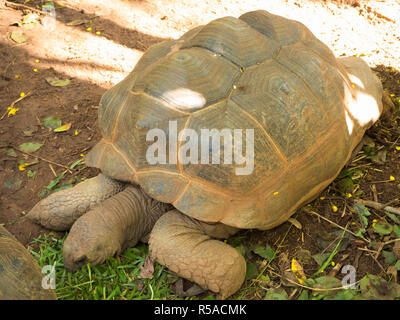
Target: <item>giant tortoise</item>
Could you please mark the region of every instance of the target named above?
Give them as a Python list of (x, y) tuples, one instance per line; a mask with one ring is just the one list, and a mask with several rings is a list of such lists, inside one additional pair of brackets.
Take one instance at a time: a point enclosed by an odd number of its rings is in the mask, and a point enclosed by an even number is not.
[(142, 240), (148, 239), (151, 257), (179, 275), (219, 294), (222, 298), (230, 296), (242, 286), (246, 271), (245, 259), (238, 251), (219, 239), (225, 239), (241, 229), (270, 229), (284, 222), (300, 207), (312, 200), (335, 179), (366, 131), (379, 117), (383, 109), (381, 83), (362, 59), (354, 57), (338, 58), (301, 23), (260, 10), (243, 14), (239, 18), (224, 17), (189, 31), (177, 40), (166, 41), (150, 47), (127, 77), (105, 93), (100, 102), (98, 120), (102, 138), (86, 157), (86, 164), (100, 169), (102, 173), (77, 185), (73, 188), (55, 193), (38, 203), (27, 216), (34, 221), (53, 230), (70, 230), (63, 249), (64, 264), (68, 269), (73, 270), (85, 263), (97, 264)]

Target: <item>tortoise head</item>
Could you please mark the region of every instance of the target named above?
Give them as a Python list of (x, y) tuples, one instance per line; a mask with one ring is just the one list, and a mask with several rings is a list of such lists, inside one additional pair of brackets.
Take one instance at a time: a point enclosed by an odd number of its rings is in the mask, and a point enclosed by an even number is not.
[(64, 266), (70, 271), (74, 271), (87, 263), (94, 265), (104, 262), (108, 257), (113, 256), (117, 253), (121, 252), (122, 248), (121, 243), (116, 235), (111, 230), (107, 230), (106, 224), (100, 223), (96, 223), (83, 216), (73, 225), (67, 238), (64, 243), (63, 252), (63, 256)]
[(354, 125), (362, 127), (370, 127), (379, 118), (382, 113), (387, 113), (390, 108), (386, 102), (381, 82), (378, 77), (374, 74), (365, 61), (357, 57), (338, 58), (338, 60), (344, 67), (351, 83), (351, 98), (348, 94), (347, 109), (352, 120), (358, 122)]

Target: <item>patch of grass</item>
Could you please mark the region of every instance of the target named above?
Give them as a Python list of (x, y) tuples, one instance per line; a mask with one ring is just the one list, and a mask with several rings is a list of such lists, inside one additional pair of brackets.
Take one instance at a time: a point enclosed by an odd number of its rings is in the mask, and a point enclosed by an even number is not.
[(58, 299), (65, 300), (122, 300), (141, 299), (145, 300), (156, 299), (176, 299), (177, 297), (171, 289), (171, 284), (178, 279), (167, 272), (163, 272), (165, 268), (155, 262), (153, 279), (141, 279), (138, 277), (140, 273), (140, 267), (144, 265), (145, 258), (148, 253), (148, 246), (143, 244), (126, 250), (121, 256), (107, 259), (103, 264), (96, 266), (85, 265), (79, 270), (72, 273), (67, 271), (63, 266), (62, 251), (63, 243), (66, 237), (60, 240), (49, 235), (40, 236), (34, 240), (31, 244), (36, 244), (39, 248), (38, 252), (30, 250), (42, 269), (46, 265), (54, 266), (56, 278), (56, 292)]

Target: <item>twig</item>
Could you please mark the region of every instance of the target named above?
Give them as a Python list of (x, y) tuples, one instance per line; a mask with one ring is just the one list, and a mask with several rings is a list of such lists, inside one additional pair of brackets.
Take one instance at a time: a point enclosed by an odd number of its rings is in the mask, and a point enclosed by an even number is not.
[(69, 167), (58, 163), (44, 158), (39, 156), (35, 155), (22, 151), (18, 149), (15, 149), (18, 151), (22, 153), (30, 156), (35, 157), (43, 161), (47, 162), (51, 164), (58, 165), (56, 166), (62, 167), (68, 170), (69, 173), (71, 173), (71, 171)]
[[(345, 286), (330, 288), (315, 288), (300, 284), (296, 282), (273, 271), (269, 271), (272, 273), (281, 278), (283, 278), (287, 281), (293, 284), (303, 288), (306, 289), (319, 292), (331, 291), (347, 289), (346, 288)], [(355, 285), (361, 281), (361, 278), (360, 280), (356, 281), (353, 285)]]
[(21, 96), (12, 102), (0, 119), (1, 121), (4, 118), (7, 113), (9, 108), (13, 108), (16, 103), (27, 97), (32, 93), (30, 92), (26, 94), (22, 96)]
[(377, 260), (385, 244), (383, 243), (381, 243), (374, 257), (375, 260)]
[(387, 206), (386, 204), (382, 204), (374, 201), (366, 200), (359, 199), (358, 202), (368, 207), (375, 208), (373, 209), (380, 210), (384, 210), (394, 214), (400, 215), (400, 209), (395, 207)]
[(51, 163), (49, 163), (49, 166), (53, 174), (56, 178), (58, 177)]
[(400, 238), (395, 238), (397, 239), (393, 239), (385, 242), (382, 244), (385, 245), (390, 244), (395, 242), (400, 241)]
[(359, 247), (356, 248), (359, 250), (364, 251), (376, 254), (378, 252), (376, 250), (372, 250), (367, 248)]
[[(381, 183), (394, 182), (394, 180), (380, 180), (378, 181), (374, 181), (368, 183), (374, 184)], [(380, 170), (376, 170), (378, 169), (374, 168), (375, 171), (378, 171), (383, 172)]]
[(343, 211), (341, 217), (342, 219), (344, 217), (346, 213), (347, 203), (345, 202)]
[[(378, 261), (376, 257), (375, 259), (375, 256), (371, 255), (371, 256), (373, 259), (385, 274), (387, 275), (387, 273), (385, 269), (383, 267)], [(379, 252), (378, 253), (379, 255)]]
[(371, 241), (363, 237), (360, 238), (360, 237), (351, 231), (347, 229), (346, 228), (341, 226), (330, 220), (311, 210), (307, 208), (303, 208), (303, 210), (307, 212), (315, 215), (324, 220), (341, 229), (351, 234), (356, 237), (361, 239), (369, 243)]
[(5, 2), (6, 6), (7, 6), (14, 9), (18, 9), (22, 8), (24, 9), (33, 11), (38, 13), (41, 14), (47, 15), (48, 13), (26, 5), (18, 3), (14, 3), (6, 0)]
[(370, 187), (373, 194), (374, 201), (377, 202), (378, 202), (378, 197), (376, 187), (375, 183), (374, 185), (373, 183)]

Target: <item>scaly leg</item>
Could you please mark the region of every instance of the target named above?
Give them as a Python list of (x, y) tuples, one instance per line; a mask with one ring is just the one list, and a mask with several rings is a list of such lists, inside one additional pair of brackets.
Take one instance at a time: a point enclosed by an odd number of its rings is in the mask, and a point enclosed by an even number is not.
[(72, 188), (60, 191), (52, 194), (35, 205), (26, 216), (33, 221), (49, 229), (60, 231), (69, 230), (74, 222), (81, 216), (95, 206), (112, 196), (120, 192), (125, 188), (125, 184), (101, 174), (78, 184)]
[(221, 224), (211, 224), (198, 221), (187, 216), (174, 209), (163, 215), (156, 223), (151, 233), (149, 242), (151, 255), (161, 264), (167, 267), (182, 277), (195, 282), (205, 289), (209, 289), (220, 294), (222, 298), (226, 298), (236, 292), (241, 286), (244, 280), (246, 272), (246, 263), (244, 257), (235, 249), (221, 241), (213, 239), (211, 237), (223, 239), (227, 238), (238, 231), (238, 229)]

